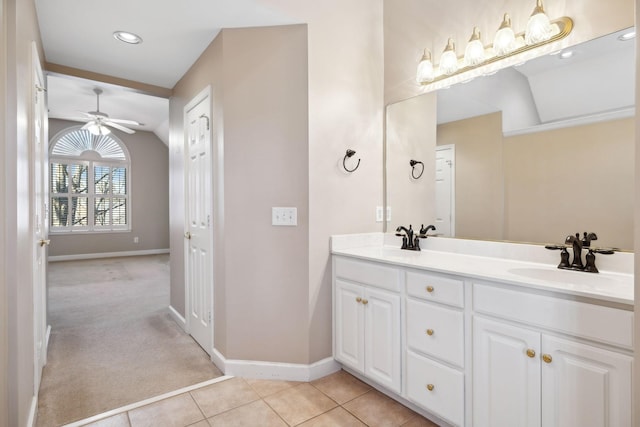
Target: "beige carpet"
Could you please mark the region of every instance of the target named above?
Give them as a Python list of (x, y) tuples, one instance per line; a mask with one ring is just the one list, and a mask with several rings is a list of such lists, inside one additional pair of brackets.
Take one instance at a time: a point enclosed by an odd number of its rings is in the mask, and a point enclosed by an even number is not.
[(169, 316), (169, 255), (136, 257), (49, 263), (49, 323), (52, 327), (48, 356), (39, 393), (37, 426), (58, 426), (81, 419), (180, 388), (220, 376), (221, 372), (212, 364), (208, 356)]

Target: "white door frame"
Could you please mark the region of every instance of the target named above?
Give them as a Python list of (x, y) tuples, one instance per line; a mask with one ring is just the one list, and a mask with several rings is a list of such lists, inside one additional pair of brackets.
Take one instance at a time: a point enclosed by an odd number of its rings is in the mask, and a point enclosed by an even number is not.
[[(189, 220), (188, 216), (189, 208), (188, 170), (189, 160), (188, 135), (188, 112), (204, 100), (208, 98), (210, 109), (212, 112), (211, 99), (211, 86), (207, 86), (190, 101), (185, 106), (183, 110), (183, 160), (184, 168), (183, 172), (184, 188), (184, 221), (183, 228), (185, 232), (185, 238), (189, 228)], [(185, 328), (187, 333), (191, 334), (191, 320), (190, 312), (192, 304), (190, 296), (190, 289), (188, 263), (188, 255), (189, 247), (187, 241), (183, 240), (184, 249), (183, 256), (185, 261), (184, 265), (185, 287)], [(210, 282), (211, 284), (209, 306), (213, 314), (214, 300), (214, 276), (213, 272), (214, 256), (214, 229), (213, 218), (211, 218), (211, 223), (209, 230), (210, 253), (212, 254), (211, 263)], [(214, 323), (212, 318), (210, 322), (211, 327), (210, 334), (211, 349), (204, 349), (213, 356), (215, 347), (214, 338)], [(210, 138), (209, 165), (213, 167), (213, 138)], [(213, 216), (213, 181), (210, 187), (212, 191), (210, 201), (211, 205), (210, 210)], [(213, 136), (213, 128), (212, 117), (207, 118), (210, 122), (209, 131)], [(211, 180), (213, 180), (213, 173), (211, 173)]]
[(455, 211), (456, 205), (455, 200), (455, 178), (456, 174), (455, 165), (455, 144), (448, 144), (436, 146), (436, 151), (450, 151), (452, 160), (451, 167), (451, 181), (450, 179), (451, 186), (450, 190), (451, 198), (451, 237), (455, 237)]
[(32, 240), (32, 254), (33, 266), (32, 270), (34, 335), (34, 394), (38, 394), (43, 368), (46, 363), (48, 330), (47, 326), (46, 273), (48, 234), (48, 178), (48, 147), (46, 83), (39, 56), (37, 45), (32, 41), (30, 109), (29, 126), (30, 149), (29, 154), (31, 184), (30, 185), (30, 232)]

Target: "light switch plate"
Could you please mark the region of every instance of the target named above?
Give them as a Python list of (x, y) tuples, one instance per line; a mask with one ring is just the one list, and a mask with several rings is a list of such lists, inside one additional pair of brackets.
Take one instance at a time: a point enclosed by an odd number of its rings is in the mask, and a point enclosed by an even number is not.
[(272, 225), (277, 226), (297, 226), (297, 207), (272, 207)]
[(376, 209), (376, 222), (383, 222), (383, 207), (381, 206), (377, 206)]

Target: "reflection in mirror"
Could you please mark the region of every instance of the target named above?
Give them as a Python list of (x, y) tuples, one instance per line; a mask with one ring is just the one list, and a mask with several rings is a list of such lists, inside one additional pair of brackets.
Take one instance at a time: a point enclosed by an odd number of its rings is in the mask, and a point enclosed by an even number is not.
[[(387, 231), (401, 225), (428, 223), (442, 224), (438, 231), (447, 235), (464, 238), (542, 243), (562, 243), (567, 235), (585, 231), (598, 233), (598, 247), (633, 248), (633, 213), (635, 110), (635, 42), (617, 40), (626, 30), (570, 48), (558, 54), (538, 58), (521, 65), (431, 94), (423, 95), (387, 106), (386, 185), (387, 203), (393, 213)], [(432, 159), (433, 169), (427, 168), (421, 180), (410, 180), (408, 161), (419, 156)], [(441, 158), (447, 147), (456, 152), (450, 164)], [(447, 167), (456, 168), (448, 183), (442, 180)], [(437, 124), (431, 119), (437, 95)], [(446, 227), (450, 210), (452, 227)], [(447, 194), (452, 202), (447, 208)]]

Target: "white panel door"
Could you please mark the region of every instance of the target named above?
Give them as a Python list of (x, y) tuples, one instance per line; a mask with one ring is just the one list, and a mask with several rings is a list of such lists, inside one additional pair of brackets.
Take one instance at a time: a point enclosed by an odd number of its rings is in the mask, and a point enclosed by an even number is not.
[(185, 258), (187, 323), (189, 332), (205, 351), (211, 355), (213, 351), (213, 278), (212, 230), (211, 137), (211, 112), (209, 91), (204, 91), (185, 107), (185, 123), (186, 139), (185, 143), (186, 161), (185, 167), (186, 203)]
[(32, 196), (31, 200), (32, 220), (31, 228), (33, 237), (33, 287), (34, 309), (34, 393), (38, 394), (42, 371), (46, 361), (46, 332), (47, 328), (46, 307), (47, 248), (48, 242), (48, 156), (47, 113), (45, 81), (35, 43), (32, 47), (32, 76), (31, 133), (31, 158)]
[(542, 426), (547, 427), (630, 427), (632, 414), (631, 405), (631, 387), (632, 357), (554, 337), (542, 336), (542, 348), (545, 356), (542, 368)]
[(335, 358), (342, 363), (361, 372), (364, 372), (364, 318), (362, 310), (363, 288), (359, 286), (336, 279), (335, 284), (334, 306), (335, 314), (334, 336), (335, 342)]
[(474, 316), (473, 325), (473, 427), (540, 427), (540, 360), (539, 356), (540, 342), (540, 333), (481, 318)]
[(401, 393), (401, 380), (400, 309), (400, 295), (381, 290), (367, 289), (363, 302), (365, 322), (365, 374), (382, 385), (396, 392)]
[(436, 163), (435, 170), (436, 174), (435, 197), (436, 201), (435, 210), (436, 219), (435, 220), (436, 232), (444, 236), (455, 236), (455, 170), (454, 161), (455, 153), (453, 144), (445, 146), (440, 146), (436, 148)]

